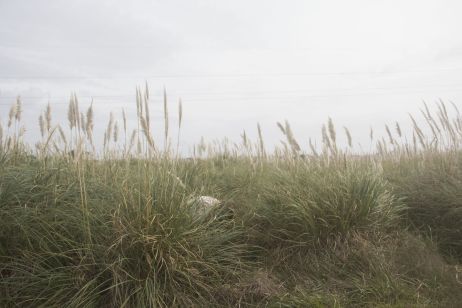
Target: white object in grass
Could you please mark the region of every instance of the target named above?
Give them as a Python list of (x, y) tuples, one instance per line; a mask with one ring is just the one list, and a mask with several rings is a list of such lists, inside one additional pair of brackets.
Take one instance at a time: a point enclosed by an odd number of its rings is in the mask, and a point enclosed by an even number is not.
[(201, 216), (206, 215), (213, 209), (218, 206), (221, 202), (221, 201), (213, 197), (209, 196), (199, 196), (190, 200), (190, 203), (193, 207), (195, 213), (200, 215)]
[(220, 200), (217, 199), (213, 197), (209, 196), (201, 196), (198, 198), (198, 202), (202, 205), (206, 206), (213, 207), (219, 204), (220, 204)]

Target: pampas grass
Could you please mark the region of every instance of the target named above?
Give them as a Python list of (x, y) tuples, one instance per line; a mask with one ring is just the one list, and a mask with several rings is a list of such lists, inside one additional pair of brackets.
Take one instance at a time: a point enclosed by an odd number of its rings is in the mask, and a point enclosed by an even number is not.
[[(462, 238), (460, 233), (462, 176), (461, 154), (462, 121), (456, 105), (451, 109), (439, 101), (433, 110), (425, 104), (422, 110), (423, 122), (411, 115), (409, 126), (399, 122), (385, 126), (386, 136), (375, 136), (371, 128), (369, 135), (373, 149), (370, 153), (355, 153), (351, 132), (344, 126), (347, 148), (341, 147), (333, 120), (329, 118), (321, 130), (322, 152), (315, 141), (299, 142), (288, 121), (276, 123), (284, 138), (274, 152), (265, 148), (262, 127), (258, 123), (256, 141), (244, 130), (241, 143), (226, 140), (209, 143), (203, 138), (194, 148), (193, 156), (187, 159), (179, 152), (180, 132), (183, 125), (183, 105), (178, 103), (178, 131), (176, 152), (171, 148), (168, 103), (166, 91), (161, 102), (164, 120), (163, 135), (152, 130), (149, 87), (136, 88), (136, 121), (131, 122), (123, 108), (121, 120), (111, 111), (105, 130), (102, 149), (93, 144), (94, 124), (93, 104), (82, 114), (75, 92), (70, 97), (66, 127), (52, 123), (51, 103), (38, 115), (41, 139), (34, 151), (23, 141), (22, 106), (19, 97), (13, 104), (8, 115), (6, 132), (0, 125), (0, 305), (6, 307), (84, 306), (91, 307), (179, 307), (388, 306), (456, 306), (462, 301), (457, 270), (462, 259)], [(219, 204), (205, 211), (199, 211), (204, 195), (220, 200)], [(154, 140), (154, 134), (165, 140)]]

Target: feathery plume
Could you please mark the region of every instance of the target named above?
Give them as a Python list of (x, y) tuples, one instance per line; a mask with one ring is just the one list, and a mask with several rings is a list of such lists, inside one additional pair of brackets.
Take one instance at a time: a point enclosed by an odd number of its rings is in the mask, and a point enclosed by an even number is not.
[(40, 114), (39, 119), (39, 123), (40, 131), (42, 138), (44, 137), (45, 133), (45, 122), (44, 118), (42, 114)]
[(75, 92), (74, 93), (74, 111), (75, 115), (74, 116), (77, 127), (80, 132), (81, 128), (81, 124), (80, 119), (79, 113), (80, 115), (79, 109), (77, 96)]
[(87, 110), (86, 119), (86, 132), (88, 136), (92, 136), (93, 128), (93, 115), (94, 117), (93, 110), (93, 100)]
[(394, 140), (390, 130), (388, 126), (389, 125), (385, 125), (385, 127), (387, 134), (389, 138), (390, 143), (393, 145), (394, 145)]
[(48, 102), (45, 113), (45, 118), (46, 130), (49, 131), (50, 131), (51, 127), (52, 116), (51, 115), (51, 106), (49, 102)]
[(141, 106), (139, 91), (137, 86), (136, 88), (136, 102), (137, 112), (137, 116), (139, 119), (141, 115), (140, 104)]
[(143, 102), (141, 90), (138, 86), (137, 91), (137, 101), (139, 105), (139, 116), (143, 116)]
[[(150, 126), (150, 119), (149, 102), (149, 95), (147, 94), (145, 94), (144, 102), (145, 108), (145, 113), (146, 123), (149, 128)], [(147, 88), (147, 83), (146, 86), (146, 91), (148, 91)]]
[(289, 123), (286, 119), (285, 121), (285, 127), (286, 137), (293, 152), (297, 152), (301, 150), (301, 149), (294, 136)]
[(243, 142), (244, 147), (247, 148), (248, 144), (248, 141), (247, 136), (245, 130), (244, 130), (242, 135), (241, 135)]
[(258, 135), (260, 150), (261, 155), (266, 156), (264, 142), (261, 127), (259, 123), (257, 123), (257, 127)]
[(351, 149), (352, 147), (352, 138), (350, 133), (347, 127), (344, 127), (345, 132), (347, 139), (348, 145)]
[(76, 126), (75, 112), (75, 108), (74, 97), (72, 94), (71, 96), (68, 108), (68, 118), (69, 126), (71, 130)]
[(149, 133), (149, 131), (145, 118), (141, 118), (140, 121), (141, 127), (145, 134)]
[(285, 136), (286, 134), (286, 132), (284, 126), (279, 122), (277, 122), (277, 125), (278, 127)]
[(402, 132), (400, 126), (398, 122), (396, 122), (396, 131), (399, 137), (401, 138), (402, 136)]
[(126, 135), (127, 129), (127, 122), (125, 110), (122, 107), (122, 111), (123, 125), (124, 132)]
[(181, 128), (182, 120), (183, 113), (182, 104), (181, 98), (180, 97), (178, 109), (179, 115), (179, 128)]
[(149, 89), (147, 81), (145, 81), (145, 99), (148, 100), (149, 100), (150, 95), (149, 94)]
[(15, 119), (17, 109), (17, 105), (15, 102), (11, 107), (9, 111), (8, 120), (8, 128), (10, 128), (12, 124), (14, 117)]
[(417, 124), (417, 123), (412, 115), (410, 115), (411, 121), (413, 122), (414, 130), (422, 147), (422, 148), (426, 148), (426, 144), (424, 139), (424, 135), (422, 131), (418, 125)]
[(118, 136), (119, 132), (118, 121), (115, 121), (114, 128), (113, 139), (115, 143), (118, 141)]
[(16, 109), (15, 118), (17, 122), (18, 120), (18, 123), (21, 119), (22, 109), (22, 104), (20, 96), (17, 96), (16, 103)]
[(334, 125), (332, 120), (329, 116), (328, 121), (328, 130), (330, 138), (333, 144), (337, 143), (336, 142), (336, 134)]
[(106, 132), (106, 136), (105, 136), (107, 140), (106, 142), (109, 142), (111, 138), (113, 129), (114, 119), (113, 113), (111, 112), (110, 114), (110, 118), (108, 124)]
[(84, 133), (86, 133), (86, 128), (85, 117), (82, 111), (80, 114), (80, 116), (81, 128)]
[(106, 148), (108, 141), (108, 135), (107, 131), (105, 131), (103, 137), (103, 148)]

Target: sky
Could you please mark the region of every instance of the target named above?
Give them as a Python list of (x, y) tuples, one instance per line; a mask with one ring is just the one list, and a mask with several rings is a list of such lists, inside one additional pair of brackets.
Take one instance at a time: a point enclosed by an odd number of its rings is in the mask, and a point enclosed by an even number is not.
[(26, 124), (26, 139), (32, 143), (38, 139), (38, 115), (50, 101), (53, 112), (53, 122), (67, 126), (66, 110), (71, 92), (77, 93), (81, 109), (87, 107), (93, 99), (96, 116), (97, 138), (101, 136), (111, 111), (120, 119), (122, 108), (126, 110), (132, 126), (136, 120), (135, 89), (147, 82), (151, 93), (151, 115), (155, 137), (162, 138), (162, 92), (166, 88), (172, 127), (177, 123), (177, 102), (182, 99), (184, 116), (181, 138), (182, 150), (186, 151), (202, 137), (209, 141), (226, 138), (238, 142), (244, 129), (248, 136), (255, 138), (257, 122), (261, 125), (266, 142), (270, 147), (284, 139), (275, 123), (288, 120), (299, 143), (306, 149), (309, 138), (321, 140), (321, 125), (331, 117), (339, 131), (345, 126), (349, 128), (356, 146), (370, 149), (369, 132), (371, 127), (379, 134), (384, 134), (384, 124), (393, 125), (397, 120), (403, 126), (409, 123), (408, 113), (418, 114), (425, 100), (430, 106), (439, 99), (461, 106), (462, 100), (462, 18), (462, 2), (445, 0), (352, 0), (348, 1), (334, 0), (249, 0), (91, 1), (46, 1), (0, 0), (0, 121), (5, 124), (9, 107), (17, 95), (21, 96), (24, 106), (23, 120)]

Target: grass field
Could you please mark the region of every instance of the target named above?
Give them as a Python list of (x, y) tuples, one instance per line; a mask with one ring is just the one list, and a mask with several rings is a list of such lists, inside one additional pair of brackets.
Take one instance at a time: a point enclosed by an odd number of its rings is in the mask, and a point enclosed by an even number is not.
[[(400, 126), (386, 129), (388, 136), (378, 140), (371, 138), (378, 148), (373, 153), (357, 155), (350, 149), (337, 146), (337, 131), (330, 119), (323, 129), (322, 149), (303, 150), (287, 122), (278, 124), (286, 140), (274, 153), (267, 150), (260, 128), (257, 141), (250, 140), (244, 134), (241, 144), (197, 145), (193, 157), (187, 159), (178, 155), (175, 136), (170, 135), (168, 107), (164, 105), (164, 141), (154, 140), (149, 116), (149, 96), (146, 91), (137, 90), (137, 129), (128, 132), (125, 115), (119, 122), (111, 117), (102, 146), (93, 141), (93, 109), (80, 112), (76, 96), (71, 97), (66, 128), (53, 123), (51, 106), (38, 116), (42, 137), (33, 148), (24, 143), (20, 100), (12, 106), (7, 123), (2, 123), (0, 142), (0, 307), (13, 307), (460, 307), (462, 300), (462, 119), (456, 108), (439, 102), (431, 112), (425, 105), (422, 112), (427, 127), (422, 127), (412, 118), (413, 131), (407, 142)], [(198, 196), (213, 196), (221, 201), (220, 205), (204, 208)], [(181, 129), (181, 104), (178, 116)]]

